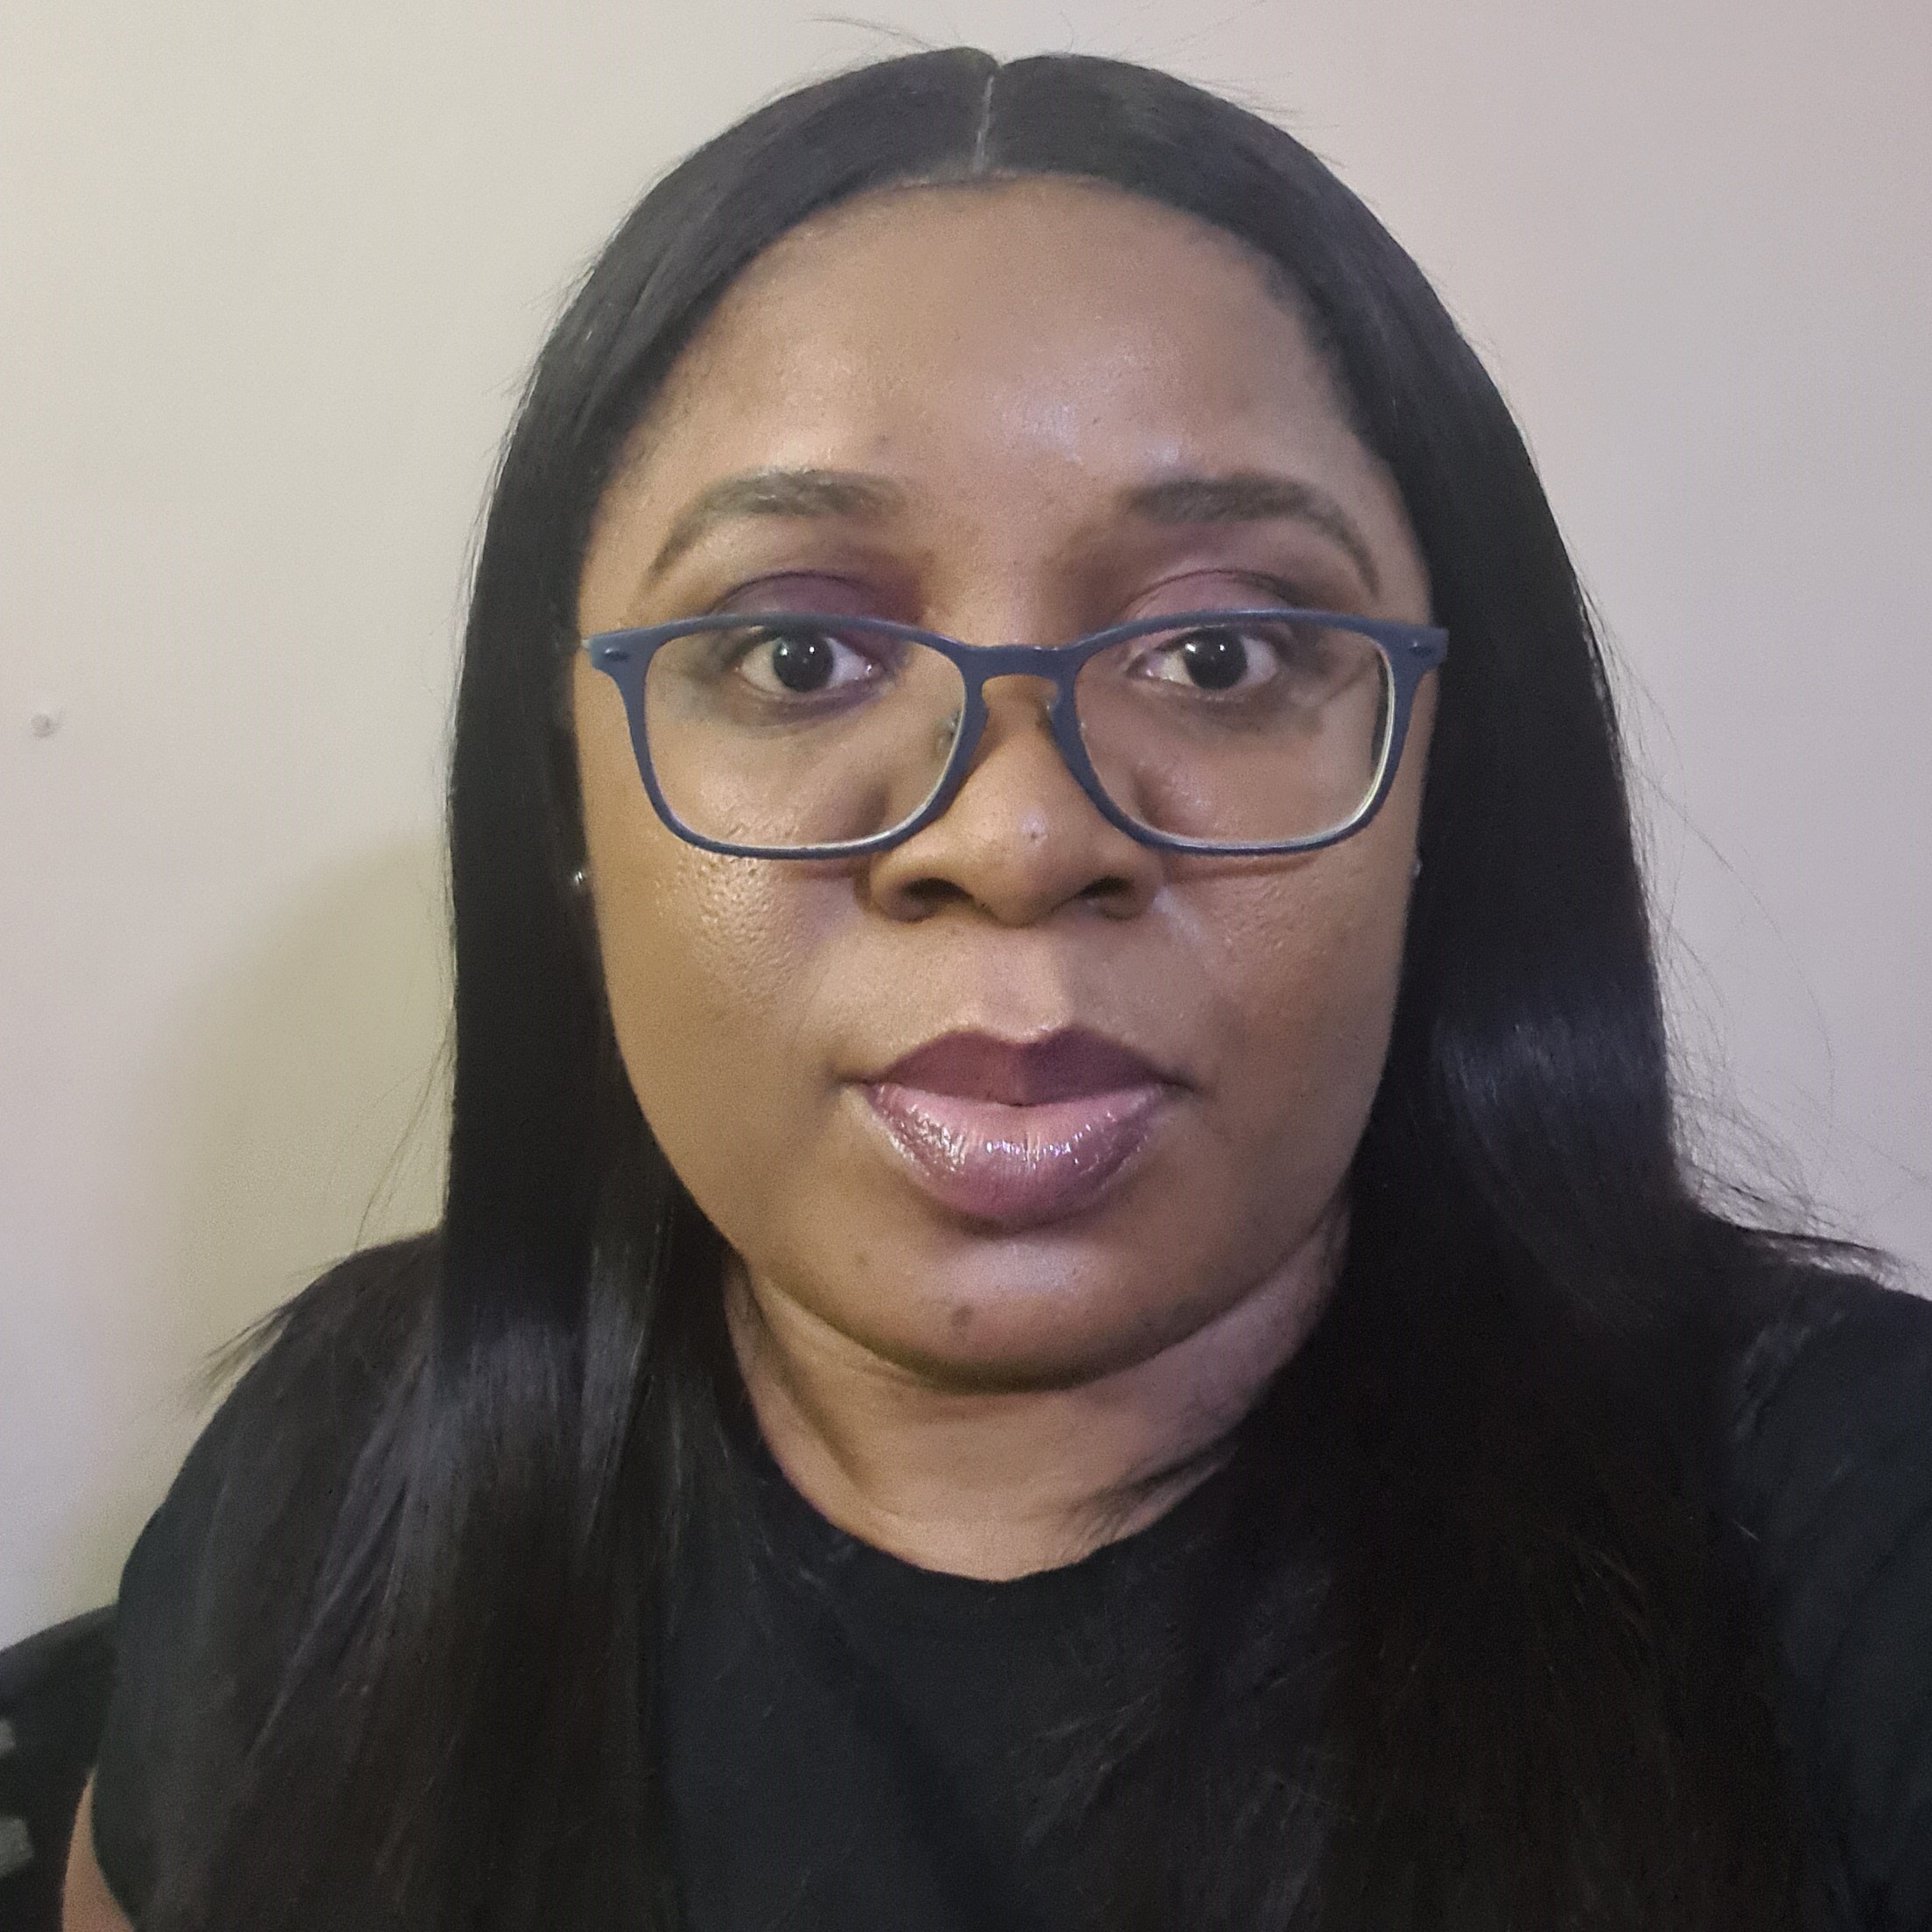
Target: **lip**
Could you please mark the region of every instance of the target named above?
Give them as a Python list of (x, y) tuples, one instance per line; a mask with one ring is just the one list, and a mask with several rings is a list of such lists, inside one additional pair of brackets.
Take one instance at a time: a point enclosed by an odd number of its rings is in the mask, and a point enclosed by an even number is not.
[(1092, 1203), (1148, 1143), (1177, 1086), (1138, 1053), (1083, 1029), (1068, 1029), (1032, 1042), (1016, 1043), (975, 1032), (950, 1033), (904, 1056), (878, 1078), (858, 1084), (872, 1114), (916, 1184), (939, 1204), (970, 1219), (1007, 1228), (1038, 1225), (1068, 1216)]

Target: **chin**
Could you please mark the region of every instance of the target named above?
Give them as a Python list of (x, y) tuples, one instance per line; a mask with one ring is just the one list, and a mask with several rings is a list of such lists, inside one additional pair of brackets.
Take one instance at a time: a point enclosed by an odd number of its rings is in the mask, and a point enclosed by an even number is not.
[(1180, 1303), (1152, 1291), (1134, 1294), (1097, 1287), (1085, 1292), (1060, 1286), (1032, 1293), (962, 1292), (928, 1306), (912, 1333), (866, 1337), (867, 1345), (928, 1381), (967, 1391), (1025, 1390), (1077, 1386), (1130, 1370), (1185, 1340), (1225, 1312), (1218, 1302)]

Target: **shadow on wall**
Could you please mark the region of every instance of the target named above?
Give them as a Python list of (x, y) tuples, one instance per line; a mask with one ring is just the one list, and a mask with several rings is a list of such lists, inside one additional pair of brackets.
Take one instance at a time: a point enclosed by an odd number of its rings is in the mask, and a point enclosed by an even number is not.
[(259, 942), (186, 998), (142, 1092), (130, 1199), (137, 1204), (134, 1240), (150, 1258), (136, 1268), (148, 1306), (134, 1312), (129, 1340), (145, 1337), (146, 1356), (122, 1364), (130, 1454), (113, 1501), (93, 1522), (75, 1526), (78, 1564), (108, 1596), (132, 1538), (213, 1404), (212, 1362), (248, 1326), (350, 1250), (434, 1223), (439, 1213), (448, 1116), (449, 978), (445, 882), (438, 840), (385, 847), (323, 875), (268, 924)]

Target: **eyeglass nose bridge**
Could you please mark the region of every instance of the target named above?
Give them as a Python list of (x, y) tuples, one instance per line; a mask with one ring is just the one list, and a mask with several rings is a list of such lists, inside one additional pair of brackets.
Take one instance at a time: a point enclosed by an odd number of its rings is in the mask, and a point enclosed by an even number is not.
[(1050, 687), (1045, 710), (1049, 732), (1069, 773), (1092, 805), (1111, 823), (1138, 838), (1138, 830), (1107, 794), (1088, 756), (1077, 715), (1074, 684), (1093, 650), (1052, 645), (1008, 644), (981, 646), (956, 641), (952, 654), (964, 689), (954, 741), (944, 772), (920, 817), (922, 829), (945, 815), (969, 778), (990, 717), (985, 686), (1013, 677), (1040, 682)]

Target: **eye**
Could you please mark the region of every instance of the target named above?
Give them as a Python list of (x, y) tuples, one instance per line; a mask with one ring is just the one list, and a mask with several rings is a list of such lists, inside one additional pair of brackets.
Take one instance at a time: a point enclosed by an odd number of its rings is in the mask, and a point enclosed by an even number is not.
[(1157, 634), (1145, 640), (1134, 668), (1136, 674), (1156, 681), (1181, 684), (1198, 691), (1217, 693), (1255, 690), (1278, 677), (1283, 669), (1284, 646), (1292, 643), (1293, 626), (1200, 626), (1185, 631)]
[(824, 629), (747, 629), (737, 634), (732, 663), (734, 673), (754, 689), (769, 696), (811, 696), (868, 682), (881, 676), (886, 668), (878, 658)]

